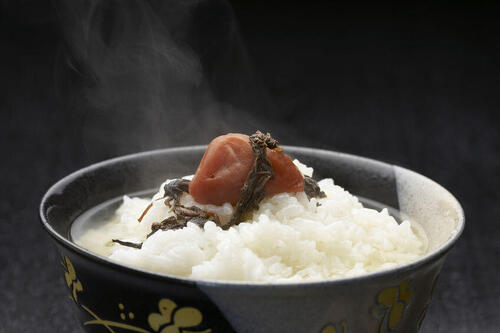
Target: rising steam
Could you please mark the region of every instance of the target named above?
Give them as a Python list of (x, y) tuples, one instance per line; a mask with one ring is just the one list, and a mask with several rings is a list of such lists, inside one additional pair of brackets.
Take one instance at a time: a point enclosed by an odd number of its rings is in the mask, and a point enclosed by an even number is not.
[(174, 0), (160, 1), (128, 0), (112, 1), (88, 0), (57, 1), (57, 7), (66, 44), (60, 62), (63, 69), (60, 76), (61, 88), (70, 103), (69, 108), (79, 108), (83, 115), (81, 133), (85, 146), (102, 148), (98, 151), (89, 151), (90, 159), (100, 159), (125, 153), (171, 146), (206, 143), (214, 136), (231, 131), (254, 132), (256, 128), (268, 130), (268, 124), (251, 114), (257, 110), (262, 112), (269, 108), (269, 101), (258, 85), (239, 34), (231, 8), (226, 2), (219, 0)]

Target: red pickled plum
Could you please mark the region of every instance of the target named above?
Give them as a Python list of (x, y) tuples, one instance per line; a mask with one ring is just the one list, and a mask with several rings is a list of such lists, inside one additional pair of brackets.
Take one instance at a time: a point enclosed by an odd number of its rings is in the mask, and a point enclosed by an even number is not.
[[(243, 134), (230, 133), (215, 138), (209, 145), (205, 152), (192, 181), (189, 186), (189, 192), (198, 203), (221, 205), (227, 202), (234, 204), (239, 200), (241, 190), (253, 165), (254, 155), (248, 136)], [(271, 195), (286, 192), (299, 192), (304, 190), (304, 180), (300, 172), (287, 155), (267, 148), (267, 156), (273, 168), (275, 174), (273, 179), (266, 184), (266, 193)]]

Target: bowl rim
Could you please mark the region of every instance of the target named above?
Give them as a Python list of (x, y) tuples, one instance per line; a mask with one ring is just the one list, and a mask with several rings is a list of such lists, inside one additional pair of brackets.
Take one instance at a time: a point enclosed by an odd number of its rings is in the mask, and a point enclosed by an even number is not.
[(255, 289), (270, 288), (278, 288), (282, 289), (291, 288), (317, 287), (360, 283), (366, 281), (371, 281), (389, 276), (402, 275), (419, 267), (436, 261), (445, 257), (460, 237), (465, 227), (465, 216), (462, 207), (457, 199), (445, 188), (438, 183), (429, 178), (409, 169), (396, 165), (357, 155), (323, 149), (297, 146), (283, 146), (284, 148), (303, 153), (312, 152), (349, 158), (370, 163), (399, 168), (416, 174), (444, 191), (455, 201), (458, 215), (458, 223), (456, 231), (447, 241), (432, 251), (413, 261), (392, 268), (380, 270), (356, 276), (297, 282), (276, 282), (219, 280), (207, 279), (195, 279), (151, 271), (112, 261), (78, 245), (57, 232), (50, 224), (45, 214), (48, 198), (60, 188), (64, 187), (83, 174), (116, 163), (148, 156), (202, 149), (206, 148), (206, 145), (193, 145), (152, 150), (124, 155), (98, 162), (77, 170), (69, 174), (50, 186), (43, 196), (39, 208), (39, 220), (46, 231), (57, 243), (95, 263), (102, 264), (125, 273), (137, 275), (144, 278), (150, 278), (167, 282), (173, 282), (199, 286), (206, 286), (232, 288), (250, 287)]

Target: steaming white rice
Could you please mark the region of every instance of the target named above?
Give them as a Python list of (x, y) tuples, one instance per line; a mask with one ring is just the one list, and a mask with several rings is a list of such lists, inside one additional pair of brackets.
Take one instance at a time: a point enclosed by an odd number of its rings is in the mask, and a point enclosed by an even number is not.
[[(304, 192), (295, 194), (283, 193), (264, 199), (250, 220), (224, 231), (210, 220), (202, 228), (192, 223), (179, 230), (158, 231), (145, 240), (153, 222), (158, 222), (173, 214), (162, 200), (154, 201), (163, 197), (163, 184), (153, 198), (153, 205), (140, 224), (137, 220), (151, 200), (124, 197), (123, 202), (112, 218), (96, 227), (87, 230), (76, 239), (76, 243), (115, 261), (147, 270), (193, 278), (203, 279), (273, 282), (308, 281), (353, 276), (388, 268), (414, 260), (425, 253), (427, 245), (426, 237), (409, 221), (403, 221), (400, 225), (384, 208), (381, 212), (363, 207), (357, 198), (335, 184), (332, 179), (323, 179), (318, 184), (326, 194), (326, 198), (308, 200)], [(215, 212), (223, 219), (228, 219), (234, 210), (230, 204), (219, 206), (197, 204), (190, 195), (184, 194), (180, 202), (186, 205), (193, 205)], [(134, 242), (144, 242), (140, 250), (112, 243), (111, 238)], [(312, 169), (294, 160), (303, 174), (312, 176)]]

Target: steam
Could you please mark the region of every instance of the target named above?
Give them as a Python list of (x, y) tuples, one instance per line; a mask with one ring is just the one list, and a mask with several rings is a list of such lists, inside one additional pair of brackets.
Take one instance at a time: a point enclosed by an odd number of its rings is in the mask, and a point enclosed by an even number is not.
[(57, 7), (66, 44), (61, 59), (60, 79), (62, 92), (69, 102), (69, 111), (82, 116), (80, 132), (84, 146), (94, 148), (88, 152), (91, 161), (127, 153), (164, 147), (206, 143), (213, 137), (229, 131), (253, 132), (257, 129), (270, 130), (271, 124), (253, 115), (257, 110), (263, 113), (270, 109), (269, 99), (259, 85), (238, 32), (237, 26), (230, 6), (222, 0), (174, 0), (160, 1), (129, 0), (111, 1), (86, 0), (58, 1)]

